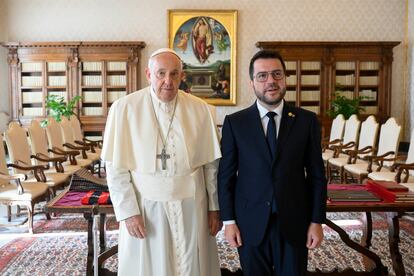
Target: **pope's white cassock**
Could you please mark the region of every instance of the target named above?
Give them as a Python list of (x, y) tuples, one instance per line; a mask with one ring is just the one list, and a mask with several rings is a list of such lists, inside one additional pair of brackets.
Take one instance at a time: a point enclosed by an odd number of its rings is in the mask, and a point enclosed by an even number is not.
[[(105, 131), (102, 159), (106, 161), (108, 182), (116, 217), (120, 224), (119, 236), (118, 275), (159, 276), (220, 276), (216, 242), (215, 238), (209, 235), (207, 211), (218, 210), (217, 187), (216, 180), (218, 160), (221, 156), (217, 131), (213, 116), (207, 104), (192, 95), (179, 91), (175, 99), (168, 103), (161, 103), (150, 86), (122, 98), (114, 103), (109, 113)], [(143, 217), (147, 233), (146, 239), (140, 239), (130, 236), (123, 220), (140, 213)], [(162, 161), (158, 157), (164, 145), (158, 129), (162, 131), (162, 137), (166, 138), (176, 99), (177, 103), (170, 131), (166, 141), (166, 153), (170, 158), (166, 160), (166, 168), (162, 169)]]

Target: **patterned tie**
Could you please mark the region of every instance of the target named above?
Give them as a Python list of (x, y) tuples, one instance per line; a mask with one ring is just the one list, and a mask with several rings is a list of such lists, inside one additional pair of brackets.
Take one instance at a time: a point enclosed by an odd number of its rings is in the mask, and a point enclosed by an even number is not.
[(276, 144), (277, 140), (276, 135), (276, 125), (274, 117), (277, 115), (275, 112), (268, 112), (266, 115), (269, 119), (267, 127), (267, 132), (266, 137), (270, 152), (273, 159), (274, 159), (276, 152)]

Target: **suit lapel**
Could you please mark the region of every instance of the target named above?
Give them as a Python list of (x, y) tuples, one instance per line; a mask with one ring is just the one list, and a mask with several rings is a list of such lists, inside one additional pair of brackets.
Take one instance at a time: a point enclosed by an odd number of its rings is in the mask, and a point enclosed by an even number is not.
[(246, 125), (251, 126), (246, 130), (252, 135), (252, 139), (257, 146), (257, 150), (261, 152), (265, 155), (269, 163), (273, 162), (272, 161), (272, 157), (269, 150), (263, 128), (259, 112), (257, 106), (256, 101), (249, 109), (249, 113), (246, 120)]
[(284, 106), (282, 113), (282, 118), (281, 120), (277, 142), (276, 155), (274, 162), (279, 158), (282, 149), (283, 149), (289, 135), (290, 130), (295, 120), (295, 118), (296, 114), (294, 113), (292, 108), (291, 108), (285, 101)]

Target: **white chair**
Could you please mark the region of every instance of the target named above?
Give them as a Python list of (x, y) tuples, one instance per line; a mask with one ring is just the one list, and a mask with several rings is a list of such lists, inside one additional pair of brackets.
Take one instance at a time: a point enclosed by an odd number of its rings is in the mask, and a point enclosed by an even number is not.
[(359, 184), (368, 176), (368, 174), (375, 170), (380, 170), (384, 166), (391, 166), (397, 159), (398, 148), (400, 139), (401, 127), (402, 126), (398, 125), (395, 118), (390, 117), (386, 123), (381, 126), (379, 141), (378, 146), (378, 150), (376, 154), (368, 155), (364, 157), (364, 161), (352, 164), (348, 164), (344, 166), (344, 176), (345, 182), (347, 179), (347, 175), (357, 178)]
[[(0, 149), (0, 204), (6, 205), (8, 209), (8, 221), (11, 221), (11, 209), (10, 207), (14, 205), (26, 207), (28, 212), (28, 223), (29, 233), (33, 233), (33, 225), (34, 205), (49, 198), (49, 188), (47, 184), (42, 182), (25, 182), (26, 174), (16, 174), (10, 175), (7, 166), (17, 168), (26, 172), (31, 171), (34, 175), (34, 167), (30, 166), (20, 166), (11, 164), (7, 165), (6, 162), (6, 158), (3, 144), (1, 144)], [(3, 141), (3, 136), (0, 134), (0, 140)]]
[(405, 162), (396, 162), (390, 169), (382, 168), (378, 171), (375, 171), (368, 174), (368, 178), (375, 180), (393, 181), (406, 183), (407, 182), (414, 183), (414, 128), (411, 133), (410, 146), (406, 158)]
[[(37, 120), (32, 120), (31, 124), (28, 128), (28, 131), (30, 139), (30, 144), (33, 154), (37, 156), (35, 163), (41, 165), (46, 165), (52, 162), (55, 164), (55, 167), (59, 166), (59, 171), (57, 172), (62, 172), (66, 174), (72, 175), (77, 170), (81, 169), (81, 166), (75, 165), (71, 165), (66, 162), (68, 155), (63, 154), (61, 155), (55, 154), (55, 156), (51, 156), (49, 151), (47, 139), (45, 131)], [(63, 157), (63, 162), (61, 161)]]
[(322, 155), (326, 154), (328, 156), (332, 154), (333, 154), (333, 149), (329, 148), (333, 145), (338, 145), (342, 140), (345, 124), (345, 119), (343, 115), (342, 114), (338, 114), (334, 120), (332, 122), (329, 140), (322, 141)]
[(92, 153), (96, 153), (100, 156), (102, 145), (102, 140), (98, 140), (96, 141), (85, 138), (83, 134), (80, 122), (76, 116), (77, 115), (71, 115), (69, 121), (72, 128), (74, 137), (75, 143), (85, 146), (89, 146)]
[[(69, 175), (62, 173), (54, 171), (55, 172), (45, 172), (49, 167), (41, 165), (33, 166), (32, 162), (32, 158), (37, 160), (37, 156), (31, 154), (30, 148), (26, 131), (16, 122), (11, 122), (8, 129), (5, 133), (7, 147), (9, 151), (10, 161), (14, 164), (22, 166), (32, 166), (36, 173), (36, 174), (30, 177), (25, 181), (30, 182), (45, 182), (49, 186), (49, 190), (52, 197), (56, 195), (56, 190), (63, 188), (67, 184), (69, 179)], [(14, 173), (25, 173), (23, 170), (17, 167), (13, 167)]]
[(355, 114), (350, 116), (348, 120), (346, 120), (345, 125), (343, 137), (340, 142), (339, 145), (331, 145), (329, 150), (325, 150), (322, 155), (323, 160), (326, 164), (329, 159), (335, 156), (335, 153), (340, 151), (341, 150), (351, 149), (355, 149), (357, 144), (358, 136), (359, 131), (361, 123)]
[(328, 160), (326, 168), (327, 168), (327, 176), (329, 183), (332, 179), (332, 172), (337, 171), (340, 178), (340, 183), (344, 183), (344, 176), (343, 171), (346, 164), (356, 163), (361, 161), (365, 156), (374, 151), (378, 133), (379, 125), (374, 116), (370, 115), (361, 125), (358, 141), (358, 149), (342, 149), (340, 146), (336, 147), (336, 155)]
[(86, 156), (81, 156), (79, 150), (67, 150), (64, 146), (64, 140), (61, 129), (60, 125), (52, 118), (48, 118), (48, 123), (45, 129), (47, 135), (49, 148), (52, 153), (57, 154), (68, 154), (70, 162), (70, 165), (78, 165), (82, 167), (90, 167), (93, 161), (83, 158)]
[(97, 164), (99, 168), (98, 171), (99, 173), (100, 169), (100, 157), (97, 153), (91, 152), (91, 146), (81, 145), (75, 142), (74, 132), (70, 122), (66, 117), (62, 117), (60, 124), (59, 122), (64, 143), (63, 146), (64, 146), (68, 149), (73, 150), (79, 150), (82, 152), (82, 156), (83, 160), (89, 160), (91, 163), (92, 173), (94, 173), (94, 165)]

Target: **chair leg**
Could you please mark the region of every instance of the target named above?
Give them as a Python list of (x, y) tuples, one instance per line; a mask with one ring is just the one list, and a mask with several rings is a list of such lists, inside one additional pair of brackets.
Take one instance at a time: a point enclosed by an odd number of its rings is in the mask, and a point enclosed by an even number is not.
[(94, 163), (90, 164), (88, 168), (93, 175), (94, 173), (94, 164), (92, 164)]
[(329, 162), (327, 162), (326, 165), (326, 175), (328, 183), (331, 183), (332, 180), (331, 175), (331, 169), (329, 165)]
[(101, 160), (98, 160), (98, 175), (101, 179)]
[(341, 167), (339, 169), (340, 178), (340, 182), (343, 183), (344, 183), (344, 169), (345, 168)]
[(344, 169), (343, 175), (344, 179), (344, 183), (348, 183), (348, 176), (346, 171)]
[(34, 204), (29, 204), (27, 205), (28, 215), (28, 223), (29, 233), (32, 234), (33, 234), (33, 216)]
[(19, 217), (21, 213), (21, 209), (20, 205), (17, 205), (17, 211), (16, 216)]
[(56, 192), (54, 188), (53, 187), (49, 187), (49, 200), (51, 200), (56, 196)]
[(11, 222), (11, 206), (9, 205), (7, 205), (7, 221), (10, 222)]

